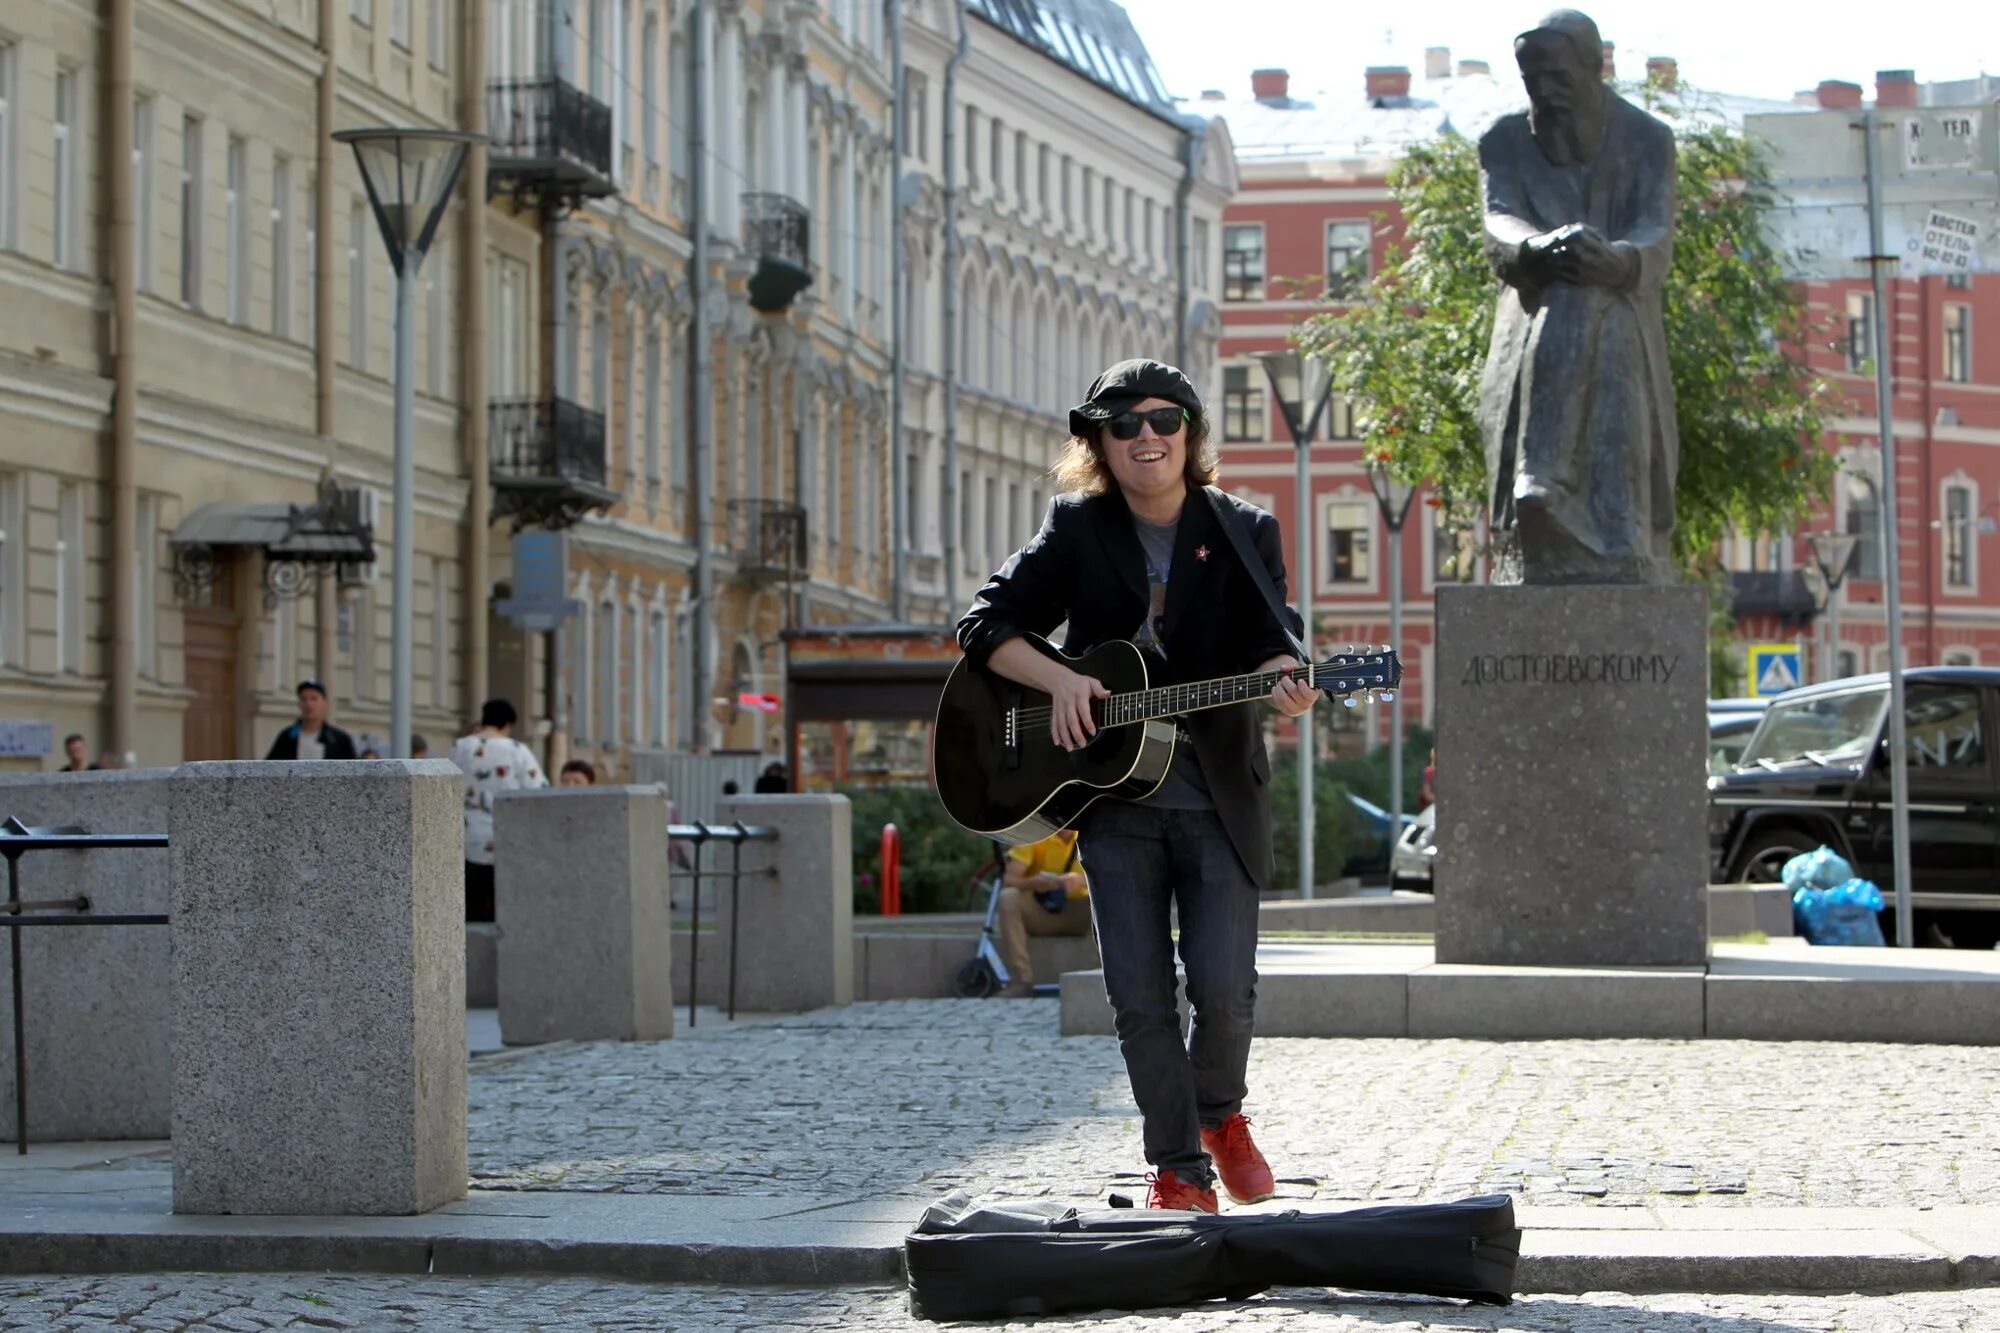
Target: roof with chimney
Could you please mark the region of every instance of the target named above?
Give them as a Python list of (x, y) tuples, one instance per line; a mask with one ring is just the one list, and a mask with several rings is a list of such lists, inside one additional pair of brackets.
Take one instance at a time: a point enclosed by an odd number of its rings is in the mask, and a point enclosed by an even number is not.
[(1177, 120), (1180, 115), (1143, 42), (1123, 7), (1111, 0), (963, 0), (967, 8), (1024, 42), (1129, 102), (1160, 115)]
[[(1527, 108), (1526, 93), (1510, 62), (1496, 75), (1484, 61), (1460, 61), (1455, 68), (1446, 57), (1433, 61), (1420, 78), (1401, 66), (1371, 67), (1353, 88), (1294, 97), (1281, 71), (1260, 71), (1255, 77), (1264, 96), (1230, 97), (1207, 92), (1191, 108), (1227, 121), (1240, 163), (1250, 169), (1260, 162), (1312, 160), (1374, 165), (1399, 156), (1406, 147), (1451, 133), (1476, 139), (1501, 116)], [(1794, 108), (1792, 102), (1688, 89), (1686, 101), (1688, 115), (1740, 125), (1748, 115)], [(1643, 105), (1632, 81), (1613, 80), (1620, 93)]]

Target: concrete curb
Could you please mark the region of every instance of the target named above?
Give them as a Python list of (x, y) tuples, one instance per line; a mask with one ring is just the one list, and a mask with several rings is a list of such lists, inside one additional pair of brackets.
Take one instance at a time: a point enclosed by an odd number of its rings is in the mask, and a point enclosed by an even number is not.
[[(176, 1216), (159, 1197), (115, 1191), (111, 1196), (0, 1195), (0, 1274), (17, 1275), (195, 1272), (331, 1272), (484, 1276), (550, 1274), (661, 1283), (819, 1287), (902, 1283), (901, 1237), (924, 1201), (591, 1195), (481, 1191), (461, 1203), (420, 1217), (314, 1218)], [(1952, 1289), (2000, 1285), (2000, 1209), (1523, 1208), (1524, 1245), (1516, 1289), (1523, 1293), (1837, 1293)]]

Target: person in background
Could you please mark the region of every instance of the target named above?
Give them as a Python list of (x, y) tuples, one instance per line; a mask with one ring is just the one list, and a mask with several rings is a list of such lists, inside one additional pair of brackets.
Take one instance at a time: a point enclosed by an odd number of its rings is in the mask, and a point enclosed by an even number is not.
[(559, 773), (558, 782), (560, 786), (571, 787), (594, 786), (596, 782), (596, 770), (589, 761), (581, 759), (572, 759), (565, 762)]
[(358, 757), (363, 760), (378, 760), (382, 757), (379, 751), (371, 746), (363, 750)]
[(724, 796), (733, 796), (740, 794), (740, 786), (738, 782), (732, 779), (724, 782), (721, 789)]
[(90, 766), (90, 770), (117, 770), (125, 767), (122, 757), (109, 750), (100, 753), (98, 761)]
[(412, 734), (410, 741), (410, 759), (424, 759), (430, 757), (430, 752), (427, 739), (420, 734)]
[(299, 720), (279, 733), (266, 756), (266, 760), (354, 760), (360, 755), (353, 735), (327, 721), (330, 707), (327, 689), (318, 679), (309, 678), (299, 683), (297, 690)]
[(773, 761), (764, 768), (754, 783), (753, 791), (757, 794), (784, 794), (790, 790), (788, 773), (785, 765), (778, 761)]
[(1420, 799), (1420, 809), (1427, 808), (1436, 802), (1435, 782), (1436, 766), (1434, 746), (1429, 753), (1429, 759), (1422, 771), (1422, 781)]
[(548, 782), (533, 751), (509, 734), (519, 715), (508, 700), (496, 697), (483, 703), (478, 729), (456, 741), (450, 756), (465, 776), (464, 801), (467, 921), (489, 922), (494, 920), (494, 848), (493, 799), (503, 791), (548, 787)]
[(1032, 995), (1033, 979), (1028, 939), (1030, 935), (1085, 935), (1091, 928), (1087, 878), (1077, 867), (1077, 832), (1066, 828), (1034, 844), (1011, 849), (1006, 860), (997, 920), (1002, 956), (1011, 975), (1003, 994), (1018, 998)]
[(98, 765), (85, 763), (87, 749), (85, 739), (81, 734), (73, 733), (64, 738), (65, 754), (69, 762), (57, 771), (68, 772), (86, 771)]

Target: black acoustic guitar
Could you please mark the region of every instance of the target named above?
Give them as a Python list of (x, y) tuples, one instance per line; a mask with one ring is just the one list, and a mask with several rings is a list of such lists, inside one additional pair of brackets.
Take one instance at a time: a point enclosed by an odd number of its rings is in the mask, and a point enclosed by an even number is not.
[(1111, 696), (1092, 702), (1098, 732), (1083, 748), (1067, 752), (1051, 740), (1050, 696), (960, 660), (945, 684), (933, 733), (933, 769), (941, 802), (952, 819), (970, 832), (1014, 846), (1036, 842), (1071, 824), (1092, 801), (1106, 796), (1136, 801), (1152, 793), (1167, 776), (1177, 742), (1176, 715), (1266, 698), (1281, 675), (1305, 682), (1328, 695), (1392, 697), (1403, 673), (1396, 653), (1388, 649), (1333, 657), (1310, 666), (1151, 688), (1144, 653), (1131, 643), (1113, 640), (1072, 658), (1030, 634), (1034, 646), (1106, 686)]

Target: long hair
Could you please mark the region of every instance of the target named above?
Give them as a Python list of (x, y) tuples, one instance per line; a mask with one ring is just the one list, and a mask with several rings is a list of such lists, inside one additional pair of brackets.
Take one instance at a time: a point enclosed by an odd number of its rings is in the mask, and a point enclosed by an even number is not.
[[(1113, 489), (1115, 481), (1104, 458), (1102, 439), (1104, 428), (1100, 426), (1091, 439), (1074, 435), (1066, 441), (1049, 473), (1059, 493), (1078, 492), (1097, 494)], [(1213, 484), (1218, 474), (1218, 461), (1215, 450), (1209, 445), (1209, 425), (1205, 411), (1190, 411), (1184, 428), (1186, 448), (1184, 478), (1191, 488)]]

